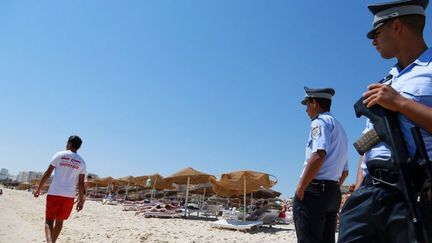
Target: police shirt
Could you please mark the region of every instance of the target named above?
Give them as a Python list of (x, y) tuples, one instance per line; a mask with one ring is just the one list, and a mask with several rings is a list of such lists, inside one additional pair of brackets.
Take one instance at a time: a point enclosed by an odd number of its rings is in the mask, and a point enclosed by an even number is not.
[[(415, 101), (427, 106), (432, 107), (432, 65), (431, 61), (432, 57), (432, 49), (428, 48), (420, 57), (404, 69), (402, 70), (396, 65), (388, 72), (394, 77), (386, 83), (390, 85), (404, 97)], [(398, 113), (398, 118), (403, 136), (406, 143), (409, 157), (411, 157), (415, 154), (416, 146), (410, 130), (414, 125), (408, 118)], [(362, 163), (363, 174), (366, 175), (367, 171), (365, 161), (373, 159), (386, 159), (390, 158), (391, 153), (389, 148), (383, 141), (373, 146), (369, 151), (365, 153), (363, 162)], [(429, 157), (432, 157), (432, 136), (425, 130), (421, 129), (421, 131)], [(366, 128), (363, 132), (364, 134), (373, 127), (373, 125), (368, 118)]]
[(315, 179), (322, 180), (328, 180), (339, 181), (343, 170), (348, 170), (348, 146), (346, 133), (338, 121), (334, 118), (330, 112), (326, 112), (321, 114), (320, 114), (313, 120), (311, 124), (309, 137), (306, 148), (306, 159), (304, 165), (303, 171), (301, 176), (303, 176), (304, 170), (306, 168), (307, 162), (313, 153), (323, 149), (326, 153), (326, 157), (319, 171), (315, 177)]

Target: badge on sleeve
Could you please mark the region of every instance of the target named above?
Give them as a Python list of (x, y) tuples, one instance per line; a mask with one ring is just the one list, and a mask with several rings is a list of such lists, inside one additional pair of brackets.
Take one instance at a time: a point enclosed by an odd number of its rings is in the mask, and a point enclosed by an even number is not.
[(321, 134), (320, 130), (320, 126), (318, 125), (314, 127), (313, 126), (312, 133), (312, 138), (315, 140), (319, 138)]

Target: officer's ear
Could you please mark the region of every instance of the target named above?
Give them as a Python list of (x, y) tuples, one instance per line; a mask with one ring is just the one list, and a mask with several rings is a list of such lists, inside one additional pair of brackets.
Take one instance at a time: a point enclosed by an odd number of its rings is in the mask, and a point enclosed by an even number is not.
[(390, 24), (390, 27), (393, 33), (399, 36), (401, 33), (403, 27), (404, 27), (402, 22), (399, 18), (395, 18)]
[(314, 100), (313, 103), (314, 101), (313, 107), (314, 105), (314, 109), (321, 109), (321, 105), (320, 104), (315, 98)]
[(312, 99), (311, 102), (312, 100), (312, 104), (314, 109), (317, 108), (318, 103), (316, 99)]

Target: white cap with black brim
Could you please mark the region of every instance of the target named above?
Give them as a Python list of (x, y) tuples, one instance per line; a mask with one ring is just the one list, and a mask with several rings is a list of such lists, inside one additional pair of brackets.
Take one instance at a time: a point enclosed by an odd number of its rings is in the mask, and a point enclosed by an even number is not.
[(306, 87), (304, 87), (305, 92), (305, 96), (304, 98), (301, 102), (301, 104), (306, 105), (306, 100), (313, 98), (322, 98), (326, 99), (331, 100), (335, 93), (335, 90), (332, 88), (328, 88), (314, 89)]

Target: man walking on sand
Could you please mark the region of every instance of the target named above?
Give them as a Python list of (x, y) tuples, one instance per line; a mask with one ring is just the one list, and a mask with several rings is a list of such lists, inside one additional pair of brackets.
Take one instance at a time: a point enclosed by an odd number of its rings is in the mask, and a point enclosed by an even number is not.
[(85, 187), (86, 165), (83, 159), (77, 154), (77, 150), (81, 147), (82, 141), (78, 136), (73, 135), (69, 137), (66, 147), (66, 151), (59, 152), (54, 155), (48, 168), (44, 174), (37, 189), (34, 193), (34, 197), (38, 197), (43, 186), (55, 169), (55, 173), (51, 184), (48, 191), (46, 206), (46, 212), (45, 233), (47, 243), (55, 243), (62, 229), (63, 223), (70, 215), (74, 204), (74, 198), (76, 194), (76, 187), (78, 183), (78, 202), (76, 208), (77, 212), (83, 209), (85, 198)]

